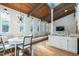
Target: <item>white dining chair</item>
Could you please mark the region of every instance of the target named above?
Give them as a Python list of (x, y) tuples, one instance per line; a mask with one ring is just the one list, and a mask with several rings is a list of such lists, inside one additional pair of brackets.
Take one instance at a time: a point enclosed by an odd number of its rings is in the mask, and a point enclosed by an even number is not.
[[(5, 54), (5, 51), (10, 49), (14, 48), (14, 46), (9, 44), (8, 39), (6, 36), (0, 36), (0, 40), (1, 42), (0, 46), (0, 50), (4, 52), (2, 53)], [(12, 52), (12, 51), (11, 50), (11, 52)]]
[(0, 35), (0, 55), (4, 55), (4, 51), (5, 52), (2, 40), (2, 37)]
[(29, 54), (31, 57), (32, 51), (32, 36), (25, 36), (23, 40), (23, 44), (18, 45), (18, 47), (20, 50), (18, 52), (19, 57), (20, 55), (24, 55), (24, 50), (27, 48), (31, 49), (29, 50)]

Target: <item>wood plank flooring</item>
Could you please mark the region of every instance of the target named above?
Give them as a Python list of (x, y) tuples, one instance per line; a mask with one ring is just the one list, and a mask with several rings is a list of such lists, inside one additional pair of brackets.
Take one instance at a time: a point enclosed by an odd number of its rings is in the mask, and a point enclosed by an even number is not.
[(65, 51), (54, 47), (52, 47), (49, 45), (47, 40), (40, 42), (33, 45), (33, 48), (36, 50), (34, 52), (35, 56), (78, 56), (79, 54), (77, 54)]

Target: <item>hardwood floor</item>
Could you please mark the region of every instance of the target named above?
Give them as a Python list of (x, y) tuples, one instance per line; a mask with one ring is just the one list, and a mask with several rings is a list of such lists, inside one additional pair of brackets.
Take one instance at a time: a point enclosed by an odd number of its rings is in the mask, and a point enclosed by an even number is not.
[(34, 51), (34, 55), (37, 56), (78, 56), (79, 54), (77, 54), (65, 51), (54, 47), (52, 47), (49, 45), (47, 40), (40, 42), (33, 45)]

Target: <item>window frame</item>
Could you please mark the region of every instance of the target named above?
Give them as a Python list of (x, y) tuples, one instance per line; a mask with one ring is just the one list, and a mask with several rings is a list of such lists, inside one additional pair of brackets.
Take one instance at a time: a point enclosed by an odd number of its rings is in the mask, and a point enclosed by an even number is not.
[[(4, 18), (2, 16), (1, 14), (3, 13), (5, 13), (5, 10), (4, 12), (0, 12), (1, 13), (0, 16), (1, 16), (1, 33), (9, 33), (10, 32), (10, 14), (8, 15), (9, 19), (9, 20), (5, 20), (8, 21), (8, 25), (9, 29), (8, 27), (8, 32), (3, 32), (3, 21), (6, 21), (2, 19)], [(6, 17), (7, 17), (7, 16), (6, 15)]]
[[(24, 18), (25, 20), (25, 15), (20, 15), (22, 14), (18, 15), (18, 17), (23, 16), (24, 16), (23, 20), (23, 24), (18, 18), (19, 24), (18, 22), (19, 28), (18, 32), (22, 33), (25, 32), (25, 25)], [(20, 30), (21, 26), (20, 28), (21, 24), (20, 26), (21, 22), (23, 25), (23, 31), (20, 31)]]
[[(19, 32), (21, 33), (25, 32), (25, 27), (24, 20), (22, 25), (21, 24), (19, 21)], [(21, 29), (20, 25), (21, 27), (23, 25), (23, 29), (24, 30), (20, 31)]]

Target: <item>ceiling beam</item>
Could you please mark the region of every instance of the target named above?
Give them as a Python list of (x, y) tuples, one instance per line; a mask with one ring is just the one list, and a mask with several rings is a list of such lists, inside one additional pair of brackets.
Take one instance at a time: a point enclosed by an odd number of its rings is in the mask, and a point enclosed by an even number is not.
[(50, 16), (44, 19), (47, 21), (51, 21), (51, 17)]
[(37, 11), (43, 6), (46, 4), (42, 3), (41, 4), (37, 6), (37, 7), (32, 9), (32, 11), (27, 15), (29, 16), (36, 12)]

